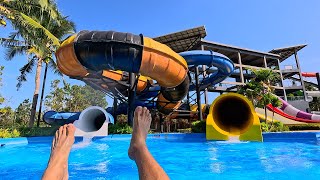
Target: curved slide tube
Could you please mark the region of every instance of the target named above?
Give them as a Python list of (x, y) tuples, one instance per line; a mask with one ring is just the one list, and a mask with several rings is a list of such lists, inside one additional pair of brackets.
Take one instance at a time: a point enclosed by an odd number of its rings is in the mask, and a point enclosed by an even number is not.
[(304, 77), (316, 77), (316, 74), (318, 73), (308, 72), (301, 72), (301, 75)]
[(294, 107), (287, 102), (282, 99), (278, 97), (281, 102), (282, 102), (282, 106), (280, 108), (276, 108), (274, 107), (270, 104), (266, 107), (271, 111), (273, 111), (278, 114), (289, 119), (290, 119), (301, 122), (312, 123), (320, 123), (320, 115), (312, 114), (302, 111)]
[(178, 106), (179, 101), (183, 99), (188, 91), (189, 83), (187, 76), (188, 67), (186, 62), (183, 57), (176, 53), (167, 46), (151, 39), (140, 35), (135, 35), (128, 33), (123, 33), (111, 31), (82, 31), (70, 37), (62, 43), (62, 45), (56, 52), (58, 66), (62, 73), (74, 78), (84, 79), (84, 78), (95, 75), (108, 70), (117, 70), (135, 73), (139, 73), (143, 76), (146, 76), (156, 80), (160, 86), (164, 88), (165, 95), (160, 94), (158, 98), (158, 105), (166, 109)]
[[(213, 66), (219, 69), (218, 70), (218, 71), (213, 73), (208, 77), (204, 79), (200, 82), (200, 89), (204, 89), (205, 88), (209, 86), (207, 85), (213, 85), (219, 83), (231, 75), (231, 74), (234, 70), (234, 65), (232, 61), (227, 57), (219, 53), (218, 53), (211, 51), (207, 51), (195, 50), (193, 51), (189, 51), (180, 53), (181, 56), (186, 59), (187, 62), (189, 66), (193, 66), (206, 65), (210, 67)], [(190, 85), (190, 90), (195, 90), (195, 85)]]

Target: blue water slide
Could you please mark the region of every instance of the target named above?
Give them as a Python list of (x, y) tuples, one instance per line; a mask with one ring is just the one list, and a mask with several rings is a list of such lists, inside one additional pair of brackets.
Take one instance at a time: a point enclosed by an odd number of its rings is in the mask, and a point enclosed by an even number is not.
[[(79, 120), (79, 119), (81, 112), (65, 112), (47, 111), (43, 116), (43, 120), (47, 123), (51, 125), (62, 125), (72, 123), (77, 120)], [(106, 118), (108, 119), (109, 123), (114, 123), (114, 119), (112, 115), (111, 114), (106, 112), (107, 117)]]
[[(114, 116), (122, 114), (127, 114), (128, 108), (128, 104), (126, 103), (122, 103), (118, 105), (115, 111), (113, 107), (109, 107), (107, 108), (107, 112), (113, 115)], [(156, 108), (156, 102), (150, 100), (150, 101), (145, 100), (141, 101), (140, 100), (136, 100), (134, 107), (135, 105), (135, 107), (140, 106), (145, 107), (149, 109), (153, 109)]]
[[(188, 51), (180, 53), (180, 54), (187, 62), (189, 67), (195, 66), (204, 65), (211, 67), (213, 66), (219, 69), (215, 72), (214, 72), (200, 82), (200, 90), (201, 90), (209, 86), (209, 85), (213, 85), (219, 83), (231, 75), (231, 74), (234, 70), (234, 65), (232, 61), (227, 57), (226, 56), (216, 52), (210, 51), (194, 50), (192, 51)], [(195, 90), (195, 85), (191, 84), (189, 88), (190, 91)]]

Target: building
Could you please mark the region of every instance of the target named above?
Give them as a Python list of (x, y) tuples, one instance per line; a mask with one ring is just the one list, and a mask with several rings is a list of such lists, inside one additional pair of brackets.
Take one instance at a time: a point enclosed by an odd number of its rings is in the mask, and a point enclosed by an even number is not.
[[(272, 69), (272, 71), (279, 74), (280, 80), (273, 85), (276, 94), (288, 102), (288, 94), (296, 92), (302, 92), (302, 95), (299, 99), (299, 103), (297, 103), (296, 107), (302, 110), (306, 110), (308, 106), (306, 91), (304, 81), (302, 77), (298, 54), (298, 52), (306, 46), (306, 44), (275, 49), (268, 52), (263, 52), (219, 43), (210, 41), (204, 39), (207, 33), (204, 26), (202, 26), (178, 32), (177, 32), (154, 38), (156, 40), (171, 47), (175, 51), (179, 53), (180, 52), (191, 50), (211, 50), (225, 55), (233, 61), (235, 66), (235, 70), (231, 76), (224, 81), (217, 85), (206, 88), (208, 89), (202, 90), (198, 89), (197, 96), (198, 107), (201, 108), (200, 99), (200, 91), (204, 91), (205, 100), (205, 104), (212, 103), (207, 101), (207, 92), (216, 92), (220, 93), (227, 92), (235, 92), (240, 85), (244, 85), (253, 75), (250, 69)], [(191, 72), (194, 76), (205, 77), (208, 72), (204, 66), (202, 69), (198, 69), (195, 71)], [(295, 64), (288, 66), (281, 66), (282, 63), (293, 56), (295, 60)], [(292, 83), (283, 83), (287, 81)], [(295, 106), (294, 102), (291, 103)]]

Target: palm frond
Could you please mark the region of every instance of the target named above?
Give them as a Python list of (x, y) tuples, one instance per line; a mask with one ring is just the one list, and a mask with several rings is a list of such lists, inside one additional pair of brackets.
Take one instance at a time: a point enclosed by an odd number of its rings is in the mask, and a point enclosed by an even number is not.
[(49, 30), (44, 27), (39, 23), (30, 17), (25, 14), (21, 12), (20, 13), (20, 14), (22, 18), (23, 23), (27, 24), (25, 25), (30, 25), (32, 27), (37, 29), (41, 29), (48, 37), (52, 42), (54, 45), (59, 46), (60, 44), (59, 39), (54, 36)]
[(59, 70), (56, 63), (55, 62), (51, 57), (50, 61), (48, 61), (49, 66), (54, 73), (60, 76), (64, 76), (63, 75)]
[(21, 55), (25, 54), (28, 48), (27, 46), (7, 46), (5, 53), (5, 59), (9, 61), (13, 59), (16, 55)]
[(26, 43), (24, 41), (16, 40), (12, 38), (0, 38), (0, 45), (5, 46), (3, 47), (18, 46), (26, 46)]
[(16, 84), (17, 90), (19, 90), (23, 82), (27, 81), (27, 79), (26, 78), (28, 73), (31, 73), (36, 61), (37, 61), (37, 58), (35, 57), (33, 57), (30, 61), (21, 68), (19, 69), (20, 73), (20, 74), (17, 79), (18, 81), (17, 86)]

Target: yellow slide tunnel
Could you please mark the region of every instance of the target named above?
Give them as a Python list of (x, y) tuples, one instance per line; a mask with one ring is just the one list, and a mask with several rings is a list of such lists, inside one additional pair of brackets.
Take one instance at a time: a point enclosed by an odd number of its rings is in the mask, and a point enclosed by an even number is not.
[(262, 142), (263, 140), (260, 123), (259, 119), (255, 112), (254, 108), (251, 102), (245, 97), (239, 94), (233, 93), (228, 93), (220, 96), (213, 102), (210, 108), (209, 114), (206, 121), (206, 140), (228, 140), (232, 137), (237, 137), (243, 141), (257, 141)]

